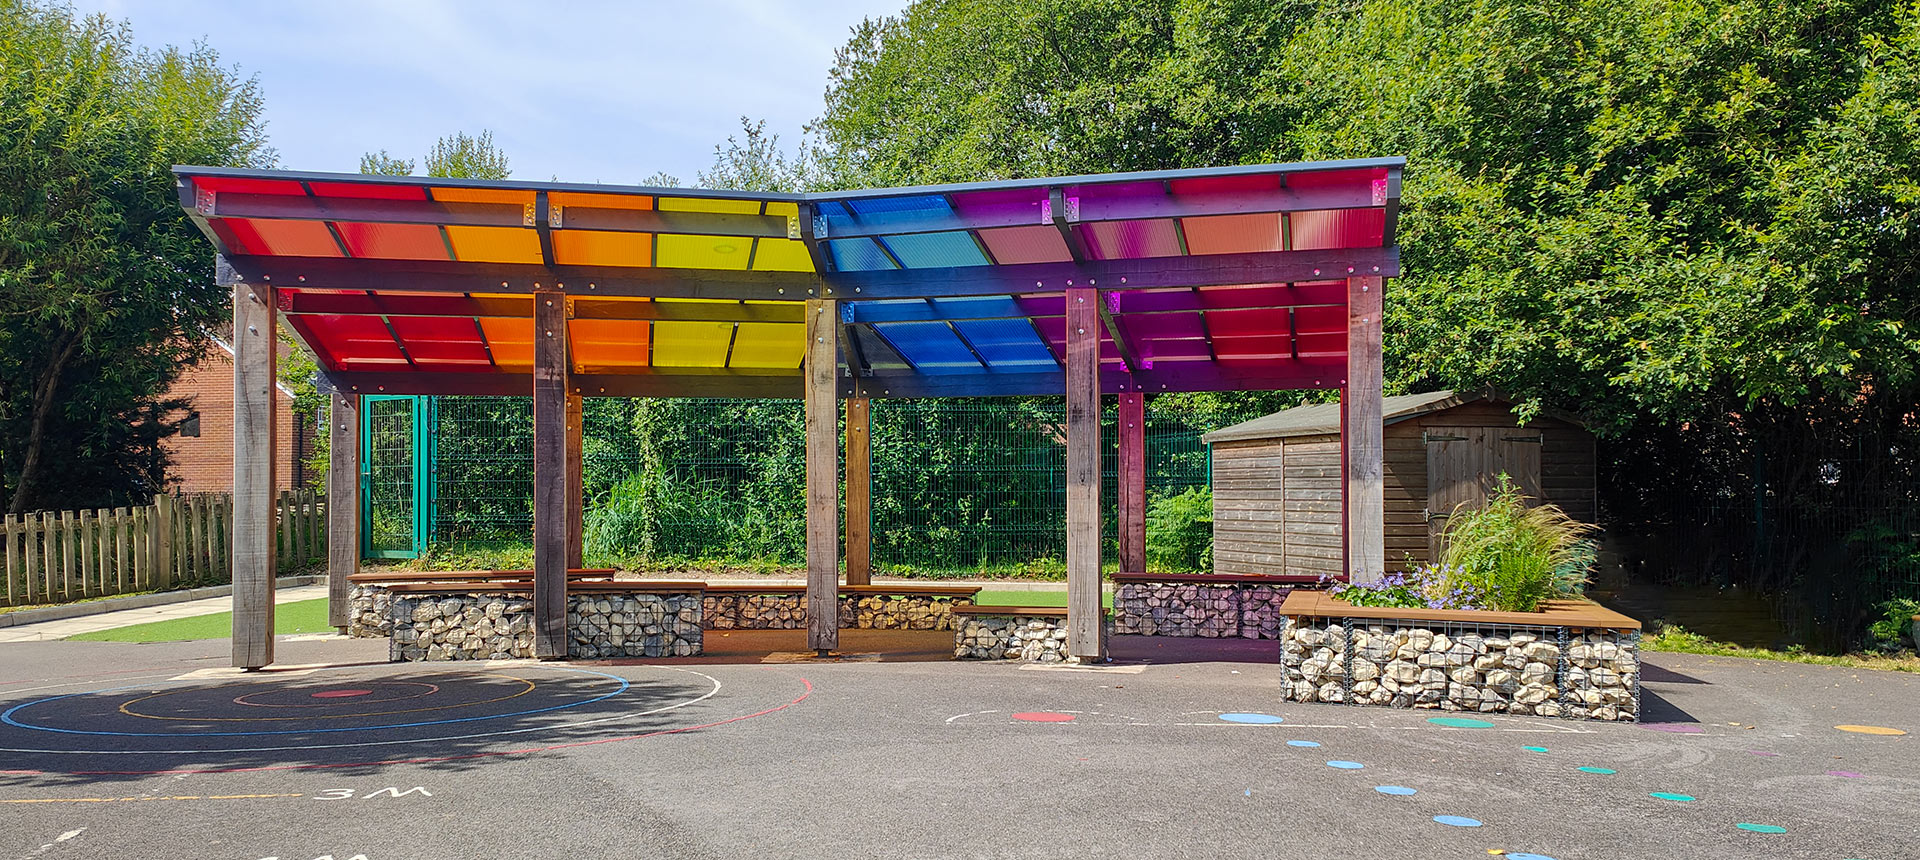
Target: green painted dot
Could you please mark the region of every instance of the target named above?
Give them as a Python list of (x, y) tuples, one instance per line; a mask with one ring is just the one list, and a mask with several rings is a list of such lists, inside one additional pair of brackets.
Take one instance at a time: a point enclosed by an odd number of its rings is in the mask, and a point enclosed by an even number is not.
[(1537, 746), (1525, 746), (1523, 749), (1534, 752), (1543, 753), (1548, 752), (1548, 748)]
[(1651, 792), (1650, 796), (1654, 798), (1659, 799), (1681, 802), (1690, 802), (1698, 799), (1693, 796), (1685, 794), (1665, 792)]
[(1465, 728), (1485, 728), (1494, 727), (1494, 723), (1482, 720), (1453, 717), (1434, 717), (1427, 719), (1429, 723), (1448, 727)]
[(1786, 832), (1786, 828), (1774, 825), (1756, 824), (1743, 822), (1734, 825), (1739, 829), (1751, 832), (1771, 834), (1778, 834)]
[(1599, 767), (1586, 766), (1582, 766), (1577, 769), (1583, 772), (1595, 774), (1610, 775), (1617, 773), (1617, 770)]

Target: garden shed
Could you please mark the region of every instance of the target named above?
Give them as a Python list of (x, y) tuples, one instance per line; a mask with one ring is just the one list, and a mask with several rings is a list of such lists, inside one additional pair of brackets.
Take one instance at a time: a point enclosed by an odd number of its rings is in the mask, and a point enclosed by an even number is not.
[[(1579, 521), (1593, 522), (1596, 515), (1596, 460), (1593, 436), (1571, 415), (1543, 416), (1519, 425), (1508, 401), (1496, 394), (1439, 391), (1384, 398), (1384, 524), (1387, 567), (1395, 569), (1431, 560), (1447, 518), (1458, 504), (1484, 498), (1500, 473), (1509, 474), (1525, 495), (1557, 505)], [(1214, 503), (1214, 572), (1218, 574), (1340, 574), (1344, 569), (1342, 470), (1340, 453), (1341, 409), (1337, 402), (1292, 408), (1214, 431), (1202, 437), (1211, 450)]]

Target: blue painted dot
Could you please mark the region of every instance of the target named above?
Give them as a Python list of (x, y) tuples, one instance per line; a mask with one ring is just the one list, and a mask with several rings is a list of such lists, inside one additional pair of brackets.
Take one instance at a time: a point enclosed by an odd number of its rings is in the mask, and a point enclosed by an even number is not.
[(1409, 787), (1388, 785), (1376, 786), (1375, 790), (1382, 794), (1397, 796), (1410, 796), (1416, 794), (1417, 790)]
[(1576, 768), (1583, 772), (1595, 774), (1610, 775), (1618, 772), (1613, 769), (1589, 766), (1583, 766)]
[(1448, 727), (1465, 728), (1483, 728), (1494, 727), (1494, 723), (1482, 720), (1456, 717), (1434, 717), (1427, 719), (1429, 723)]
[(1743, 822), (1735, 825), (1737, 828), (1751, 832), (1773, 834), (1785, 833), (1786, 829), (1780, 826), (1749, 823)]
[(1316, 748), (1322, 745), (1317, 742), (1302, 740), (1289, 740), (1286, 744), (1293, 747)]
[(1681, 793), (1659, 792), (1651, 792), (1649, 796), (1658, 799), (1681, 802), (1690, 802), (1698, 799), (1693, 796)]
[(1548, 748), (1537, 746), (1525, 746), (1523, 749), (1534, 752), (1544, 753), (1548, 752)]
[(1458, 827), (1477, 827), (1484, 826), (1482, 822), (1478, 820), (1461, 816), (1449, 815), (1440, 815), (1433, 818), (1435, 822)]
[(1219, 719), (1230, 722), (1249, 724), (1276, 724), (1283, 723), (1284, 719), (1280, 716), (1258, 713), (1226, 713), (1220, 715)]
[(1342, 760), (1333, 760), (1326, 763), (1329, 767), (1341, 769), (1360, 769), (1364, 767), (1361, 763)]

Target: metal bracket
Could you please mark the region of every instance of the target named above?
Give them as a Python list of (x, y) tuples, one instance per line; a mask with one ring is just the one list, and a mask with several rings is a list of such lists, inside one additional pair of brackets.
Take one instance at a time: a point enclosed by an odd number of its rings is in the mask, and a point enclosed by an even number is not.
[(564, 207), (559, 204), (549, 203), (549, 227), (557, 229), (564, 227)]
[(528, 203), (523, 206), (523, 226), (528, 227), (533, 227), (536, 223), (536, 209), (534, 203)]
[(787, 234), (787, 238), (791, 240), (797, 240), (801, 238), (799, 219), (797, 215), (790, 215), (786, 217)]
[(215, 191), (206, 189), (196, 189), (195, 202), (195, 208), (198, 213), (204, 216), (211, 216), (215, 214), (217, 197)]

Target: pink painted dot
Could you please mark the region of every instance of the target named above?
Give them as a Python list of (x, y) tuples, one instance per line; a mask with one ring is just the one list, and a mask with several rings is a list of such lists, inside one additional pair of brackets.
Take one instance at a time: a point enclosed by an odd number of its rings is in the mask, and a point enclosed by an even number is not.
[(1013, 719), (1024, 721), (1050, 723), (1069, 722), (1076, 719), (1075, 715), (1052, 712), (1023, 712), (1011, 714)]
[(1693, 724), (1673, 723), (1651, 723), (1640, 726), (1646, 730), (1671, 733), (1688, 734), (1696, 734), (1705, 732), (1702, 727)]
[(375, 691), (367, 689), (337, 689), (311, 693), (312, 698), (344, 698), (368, 695)]
[(1836, 770), (1831, 770), (1826, 773), (1832, 776), (1848, 778), (1864, 778), (1864, 775), (1856, 772)]

